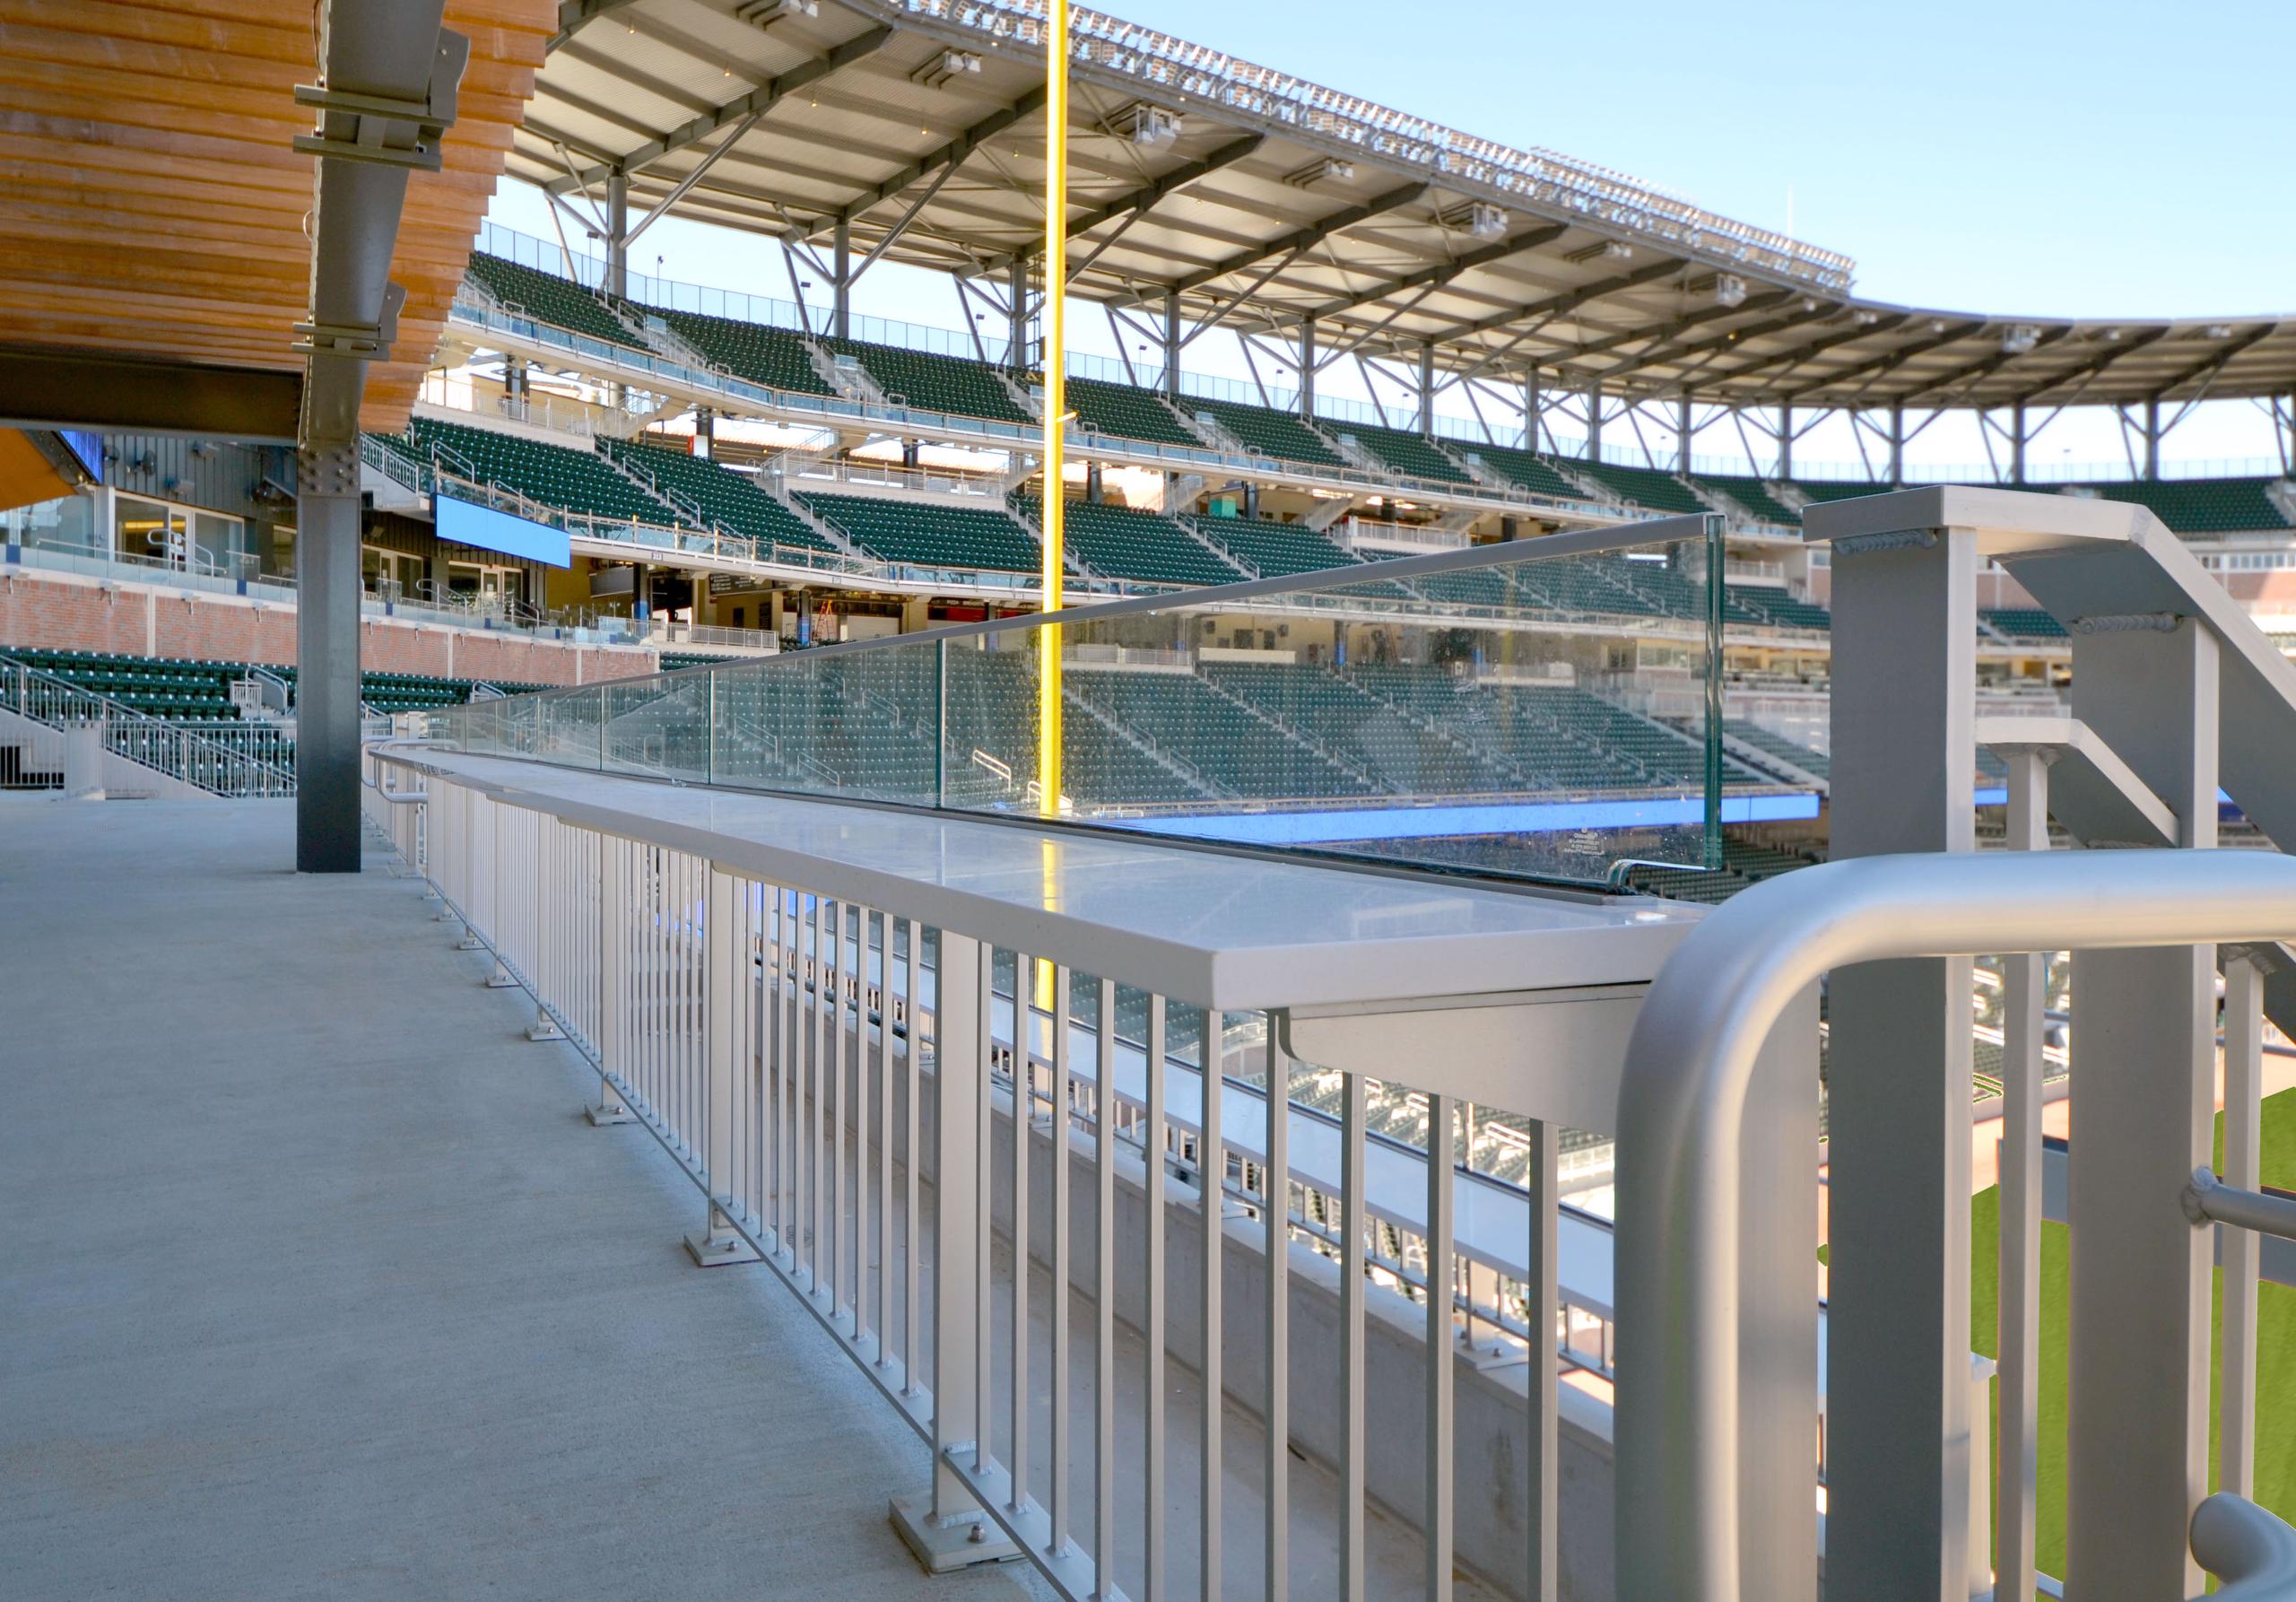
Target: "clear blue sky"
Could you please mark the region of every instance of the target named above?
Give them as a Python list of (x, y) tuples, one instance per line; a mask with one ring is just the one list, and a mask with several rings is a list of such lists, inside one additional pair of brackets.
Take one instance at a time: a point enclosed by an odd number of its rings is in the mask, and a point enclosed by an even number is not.
[[(1787, 228), (1803, 239), (1853, 257), (1859, 292), (1874, 299), (1999, 314), (2156, 317), (2296, 312), (2296, 189), (2290, 182), (2292, 115), (2285, 65), (2296, 57), (2296, 0), (1934, 0), (1924, 7), (1866, 0), (1644, 0), (1624, 6), (1529, 0), (1448, 0), (1399, 7), (1387, 0), (1104, 0), (1127, 19), (1482, 135), (1605, 165), (1751, 223)], [(679, 278), (787, 297), (780, 261), (760, 240), (668, 219), (647, 235), (631, 266)], [(2259, 457), (2274, 449), (2268, 422), (2246, 402), (2203, 406), (2163, 447), (2170, 461)], [(887, 263), (856, 289), (857, 310), (944, 326), (961, 320), (945, 283)], [(2035, 465), (2118, 462), (2123, 448), (2109, 414), (2067, 413), (2034, 446)], [(1943, 421), (1909, 450), (1915, 461), (1971, 466), (1984, 459), (1974, 422)], [(490, 214), (507, 226), (550, 238), (548, 215), (533, 191), (506, 184)], [(1846, 422), (1798, 448), (1803, 463), (1854, 461)], [(1108, 347), (1099, 317), (1071, 319), (1080, 348)], [(1700, 451), (1740, 455), (1729, 430), (1700, 434)], [(1206, 348), (1198, 366), (1241, 374), (1240, 361)]]
[(1937, 0), (1916, 6), (1865, 0), (1638, 0), (1625, 5), (1527, 0), (1451, 0), (1401, 7), (1375, 0), (1122, 0), (1107, 7), (1128, 19), (1480, 135), (1600, 162), (1754, 224), (1784, 228), (1790, 186), (1796, 235), (1857, 259), (1859, 289), (1875, 298), (1989, 311), (2087, 316), (2296, 312), (2296, 205), (2290, 177), (2295, 117), (2285, 74), (2296, 54), (2296, 3), (2287, 0)]

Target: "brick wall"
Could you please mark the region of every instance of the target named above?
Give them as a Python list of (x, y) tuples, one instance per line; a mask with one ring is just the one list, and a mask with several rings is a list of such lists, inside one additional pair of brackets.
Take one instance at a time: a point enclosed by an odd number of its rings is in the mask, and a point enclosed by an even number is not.
[[(74, 574), (32, 574), (19, 570), (0, 579), (0, 649), (66, 649), (286, 666), (296, 659), (296, 618), (291, 605), (133, 585), (107, 588)], [(657, 659), (652, 650), (582, 645), (392, 618), (361, 617), (361, 665), (368, 670), (520, 683), (566, 684), (654, 672)]]

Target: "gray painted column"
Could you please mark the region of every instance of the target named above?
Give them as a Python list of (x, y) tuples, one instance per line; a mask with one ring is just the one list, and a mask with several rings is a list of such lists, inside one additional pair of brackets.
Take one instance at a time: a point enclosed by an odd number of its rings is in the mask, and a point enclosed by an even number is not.
[(1023, 371), (1031, 366), (1027, 350), (1029, 288), (1027, 262), (1024, 258), (1016, 257), (1010, 266), (1007, 286), (1008, 306), (1008, 367)]
[(306, 873), (357, 873), (361, 865), (359, 790), (361, 687), (359, 623), (361, 506), (356, 445), (299, 451), (297, 540), (297, 869)]
[(1685, 394), (1678, 399), (1677, 425), (1677, 472), (1686, 477), (1692, 472), (1692, 405), (1689, 396)]
[(1534, 365), (1526, 370), (1523, 380), (1525, 422), (1525, 435), (1523, 448), (1535, 453), (1542, 449), (1541, 411), (1541, 394), (1538, 369)]
[(1178, 384), (1181, 344), (1180, 336), (1180, 302), (1178, 293), (1168, 292), (1164, 299), (1162, 314), (1161, 349), (1163, 369), (1162, 391), (1167, 397), (1177, 398), (1180, 392)]
[(1780, 406), (1779, 430), (1779, 478), (1790, 480), (1793, 475), (1794, 409), (1790, 405)]
[(839, 339), (850, 338), (850, 295), (852, 274), (849, 222), (841, 215), (835, 223), (833, 236), (832, 334)]
[(1418, 391), (1417, 427), (1422, 436), (1431, 438), (1434, 431), (1433, 416), (1434, 382), (1433, 361), (1434, 353), (1431, 343), (1422, 344), (1417, 368)]
[(2028, 434), (2025, 405), (2021, 401), (2013, 406), (2012, 430), (2011, 479), (2013, 483), (2022, 485), (2026, 482)]
[(2159, 478), (2159, 455), (2161, 436), (2160, 415), (2160, 402), (2158, 396), (2146, 400), (2144, 411), (2144, 452), (2143, 475), (2147, 481)]
[(1301, 417), (1312, 420), (1315, 414), (1315, 382), (1317, 368), (1317, 326), (1311, 318), (1302, 324), (1300, 340), (1299, 406)]
[(696, 436), (701, 445), (700, 454), (706, 457), (714, 458), (714, 429), (715, 414), (711, 407), (697, 406), (695, 410), (695, 422)]
[(1889, 474), (1891, 484), (1904, 483), (1904, 414), (1902, 403), (1893, 403), (1891, 408)]
[(606, 183), (606, 220), (608, 223), (606, 288), (610, 293), (620, 297), (627, 294), (628, 183), (626, 171), (617, 166), (609, 171)]
[(1600, 379), (1596, 379), (1588, 389), (1587, 415), (1587, 439), (1588, 458), (1596, 462), (1602, 461), (1602, 414), (1603, 388)]
[[(2192, 1227), (2179, 1201), (2193, 1169), (2213, 1160), (2215, 981), (2213, 947), (2074, 953), (2072, 1026), (2083, 1094), (2068, 1173), (2071, 1241), (2069, 1481), (2078, 1488), (2067, 1530), (2067, 1593), (2087, 1602), (2198, 1595), (2203, 1580), (2187, 1548), (2186, 1524), (2207, 1485), (2213, 1231)], [(2180, 848), (2216, 845), (2218, 649), (2215, 637), (2189, 617), (2165, 632), (2149, 627), (2075, 635), (2072, 707), (2179, 815)]]
[[(1972, 1443), (1969, 1373), (1972, 1040), (1968, 959), (1870, 962), (1831, 976), (1830, 1143), (1829, 1593), (1897, 1602), (1966, 1602)], [(1974, 849), (1975, 534), (1948, 528), (1836, 544), (1831, 601), (1837, 641), (1832, 698), (1832, 854), (1836, 859), (1892, 853)]]

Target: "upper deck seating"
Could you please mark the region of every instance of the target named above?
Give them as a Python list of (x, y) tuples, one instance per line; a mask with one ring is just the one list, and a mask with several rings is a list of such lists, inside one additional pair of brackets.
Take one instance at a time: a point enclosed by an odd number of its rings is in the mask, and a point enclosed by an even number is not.
[(748, 475), (674, 448), (604, 440), (607, 454), (654, 475), (662, 483), (691, 496), (705, 512), (738, 534), (776, 544), (824, 550), (832, 548), (813, 527), (763, 490)]
[(1388, 428), (1352, 423), (1326, 422), (1326, 427), (1344, 439), (1352, 436), (1359, 444), (1399, 474), (1422, 479), (1465, 485), (1474, 483), (1473, 476), (1429, 440), (1414, 433)]
[(707, 357), (740, 378), (772, 389), (827, 396), (837, 393), (815, 369), (802, 338), (796, 333), (762, 324), (689, 312), (663, 310), (657, 312), (674, 333)]
[(508, 309), (521, 311), (539, 321), (617, 345), (642, 352), (647, 347), (591, 291), (563, 277), (475, 251), (469, 258), (467, 275)]
[[(1161, 515), (1108, 503), (1094, 503), (1073, 498), (1064, 502), (1065, 544), (1067, 554), (1093, 572), (1109, 578), (1180, 585), (1218, 585), (1238, 582), (1248, 576), (1205, 549), (1175, 523)], [(1034, 497), (1016, 498), (1015, 509), (1026, 521), (1041, 528), (1041, 505)]]
[(971, 358), (943, 355), (857, 340), (822, 337), (818, 343), (833, 353), (854, 357), (892, 404), (997, 422), (1029, 424), (1037, 420), (1016, 401), (994, 370)]
[(1153, 392), (1130, 386), (1070, 377), (1064, 387), (1068, 405), (1083, 428), (1116, 438), (1201, 449), (1205, 448)]
[(1255, 452), (1279, 460), (1319, 466), (1342, 467), (1348, 464), (1316, 433), (1293, 414), (1248, 404), (1210, 400), (1185, 395), (1175, 404), (1190, 415), (1209, 415), (1217, 425)]

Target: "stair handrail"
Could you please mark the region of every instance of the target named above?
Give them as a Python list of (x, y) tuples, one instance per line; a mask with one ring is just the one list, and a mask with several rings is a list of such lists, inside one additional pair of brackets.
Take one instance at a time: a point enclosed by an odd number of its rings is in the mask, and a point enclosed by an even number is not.
[[(0, 655), (0, 706), (46, 727), (62, 728), (75, 723), (101, 722), (107, 727), (107, 750), (181, 781), (220, 796), (289, 796), (296, 791), (292, 770), (144, 713), (130, 705), (6, 655)], [(37, 703), (43, 698), (53, 704), (54, 717), (44, 715)], [(152, 762), (138, 752), (167, 755), (169, 762)], [(30, 693), (36, 684), (46, 693), (42, 698)], [(89, 710), (75, 715), (68, 710), (85, 706)], [(237, 783), (223, 778), (236, 774)]]

